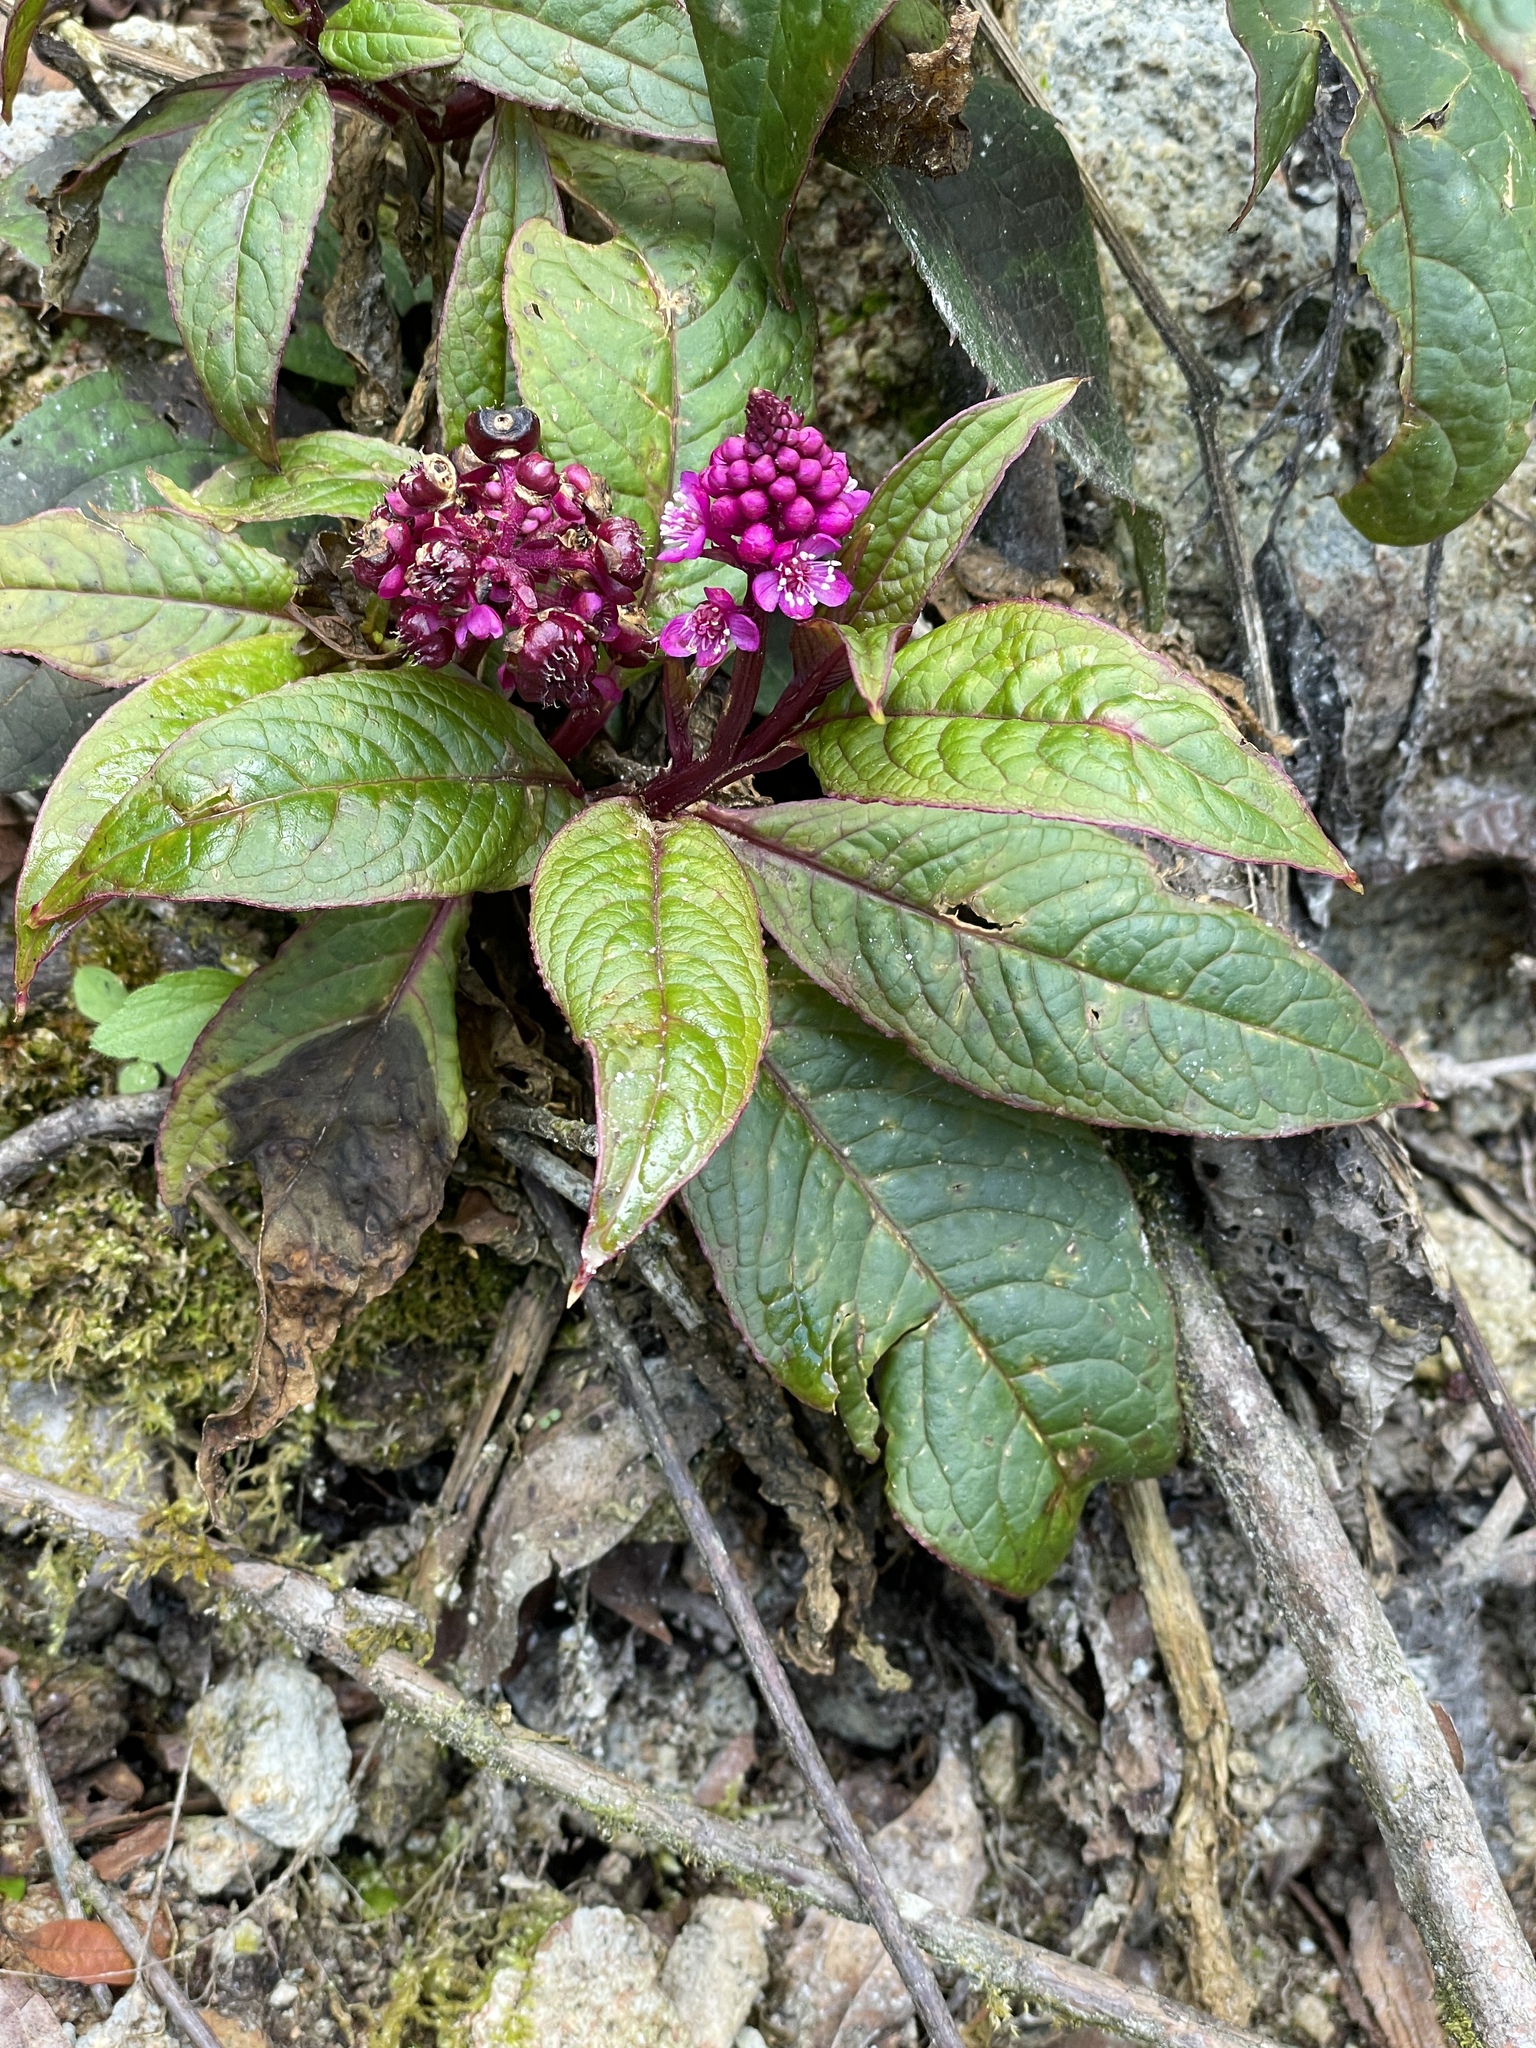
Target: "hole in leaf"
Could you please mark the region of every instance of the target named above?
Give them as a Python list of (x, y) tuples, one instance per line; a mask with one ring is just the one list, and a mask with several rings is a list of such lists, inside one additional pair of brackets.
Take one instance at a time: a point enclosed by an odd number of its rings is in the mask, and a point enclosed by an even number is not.
[(953, 906), (951, 914), (956, 920), (977, 929), (999, 933), (1003, 927), (983, 916), (968, 904), (961, 903)]

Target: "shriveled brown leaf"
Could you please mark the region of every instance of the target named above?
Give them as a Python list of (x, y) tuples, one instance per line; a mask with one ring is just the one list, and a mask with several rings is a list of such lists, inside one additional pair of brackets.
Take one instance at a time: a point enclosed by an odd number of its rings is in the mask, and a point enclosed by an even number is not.
[(1385, 1851), (1377, 1844), (1366, 1852), (1374, 1896), (1356, 1895), (1348, 1905), (1351, 1962), (1389, 2048), (1450, 2048), (1436, 2007), (1434, 1978), (1417, 1931), (1402, 1909)]
[(27, 188), (27, 201), (45, 215), (48, 259), (42, 273), (42, 296), (44, 311), (57, 310), (69, 304), (88, 264), (99, 230), (101, 201), (107, 186), (124, 160), (120, 152), (83, 177), (68, 179), (58, 188), (44, 195), (34, 185)]
[(159, 1855), (166, 1847), (170, 1837), (170, 1821), (168, 1817), (144, 1823), (90, 1857), (91, 1866), (104, 1882), (116, 1883)]
[(334, 178), (329, 210), (342, 250), (321, 311), (327, 337), (352, 361), (359, 373), (358, 385), (343, 403), (348, 422), (361, 433), (378, 432), (400, 416), (403, 363), (400, 334), (380, 256), (377, 216), (384, 190), (389, 132), (358, 114), (337, 123)]
[(134, 1965), (116, 1936), (103, 1924), (96, 1921), (56, 1919), (14, 1937), (32, 1967), (42, 1973), (64, 1981), (94, 1985), (126, 1986), (134, 1980)]
[(894, 164), (935, 180), (959, 174), (970, 166), (972, 138), (960, 117), (973, 82), (971, 52), (980, 17), (975, 7), (957, 8), (948, 37), (937, 51), (908, 53), (905, 74), (880, 81), (839, 108), (828, 124), (824, 144), (827, 153), (859, 170)]

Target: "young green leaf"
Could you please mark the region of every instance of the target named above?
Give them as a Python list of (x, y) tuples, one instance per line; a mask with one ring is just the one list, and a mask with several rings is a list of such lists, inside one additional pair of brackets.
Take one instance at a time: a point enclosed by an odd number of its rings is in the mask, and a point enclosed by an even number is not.
[(427, 0), (344, 0), (344, 4), (328, 17), (317, 44), (321, 57), (340, 72), (369, 81), (384, 81), (406, 73), (456, 63), (463, 51), (463, 36), (458, 18)]
[(995, 1099), (1114, 1125), (1254, 1138), (1366, 1118), (1421, 1098), (1415, 1075), (1344, 981), (1288, 938), (1245, 912), (1179, 897), (1161, 886), (1147, 857), (1102, 829), (984, 813), (826, 800), (735, 812), (708, 810), (752, 873), (765, 923), (805, 972), (940, 1073)]
[(638, 252), (618, 239), (594, 247), (566, 237), (548, 221), (534, 220), (515, 231), (506, 273), (506, 311), (521, 397), (543, 420), (543, 448), (559, 463), (577, 460), (608, 480), (617, 512), (640, 522), (649, 552), (656, 545), (660, 509), (670, 489), (675, 373), (671, 328), (656, 279)]
[(162, 1076), (157, 1063), (148, 1060), (136, 1058), (128, 1061), (119, 1067), (116, 1077), (117, 1092), (121, 1094), (146, 1093), (162, 1087)]
[(461, 72), (500, 97), (537, 107), (563, 110), (610, 126), (667, 139), (707, 142), (713, 139), (708, 92), (687, 18), (677, 0), (446, 0), (447, 10), (459, 19), (465, 36)]
[(708, 88), (720, 150), (750, 238), (767, 275), (777, 288), (789, 214), (817, 143), (856, 55), (889, 6), (891, 0), (846, 0), (832, 8), (820, 0), (689, 0), (689, 10)]
[(1514, 80), (1465, 34), (1440, 0), (1231, 0), (1231, 21), (1256, 70), (1258, 87), (1254, 190), (1259, 191), (1312, 112), (1320, 39), (1325, 37), (1361, 96), (1343, 146), (1366, 210), (1360, 265), (1399, 325), (1403, 339), (1402, 418), (1391, 444), (1339, 500), (1341, 510), (1368, 539), (1393, 546), (1426, 544), (1460, 524), (1494, 493), (1523, 458), (1536, 386), (1536, 143), (1529, 111)]
[(489, 152), (481, 174), (475, 203), (460, 241), (441, 311), (438, 334), (438, 410), (449, 449), (462, 443), (464, 420), (474, 411), (517, 401), (503, 301), (503, 282), (513, 231), (538, 216), (562, 225), (562, 209), (539, 133), (524, 108), (504, 103), (497, 107)]
[[(884, 699), (892, 678), (895, 655), (904, 628), (880, 624), (863, 625), (834, 620), (827, 623), (841, 642), (847, 657), (853, 688), (872, 721), (882, 721)], [(836, 698), (828, 703), (828, 717), (836, 717)]]
[(980, 810), (1012, 810), (1135, 829), (1245, 861), (1280, 862), (1348, 878), (1349, 864), (1327, 840), (1276, 763), (1246, 744), (1217, 698), (1162, 657), (1101, 622), (1043, 603), (978, 607), (904, 647), (896, 656), (880, 724), (871, 719), (855, 686), (847, 686), (825, 705), (805, 745), (809, 759), (828, 794)]
[(221, 1453), (260, 1436), (315, 1391), (315, 1358), (334, 1338), (342, 1320), (394, 1285), (440, 1207), (447, 1174), (468, 1123), (454, 1017), (454, 985), (467, 905), (426, 902), (329, 913), (306, 925), (236, 991), (199, 1039), (176, 1087), (158, 1142), (161, 1183), (168, 1204), (183, 1203), (197, 1182), (229, 1162), (253, 1160), (262, 1184), (263, 1214), (258, 1260), (264, 1319), (249, 1385), (235, 1408), (205, 1425), (200, 1472), (216, 1497)]
[(212, 647), (282, 629), (281, 618), (294, 594), (293, 571), (279, 558), (174, 510), (160, 508), (99, 518), (77, 510), (54, 510), (0, 530), (0, 649), (31, 655), (71, 674), (113, 686), (141, 681)]
[(541, 861), (533, 884), (531, 931), (540, 970), (594, 1063), (599, 1142), (596, 1182), (577, 1286), (631, 1242), (722, 1140), (750, 1095), (768, 1022), (766, 974), (753, 891), (729, 848), (709, 827), (696, 821), (654, 823), (633, 800), (618, 799), (597, 804), (564, 828)]
[(930, 590), (964, 543), (1010, 465), (1026, 450), (1038, 426), (1060, 413), (1078, 386), (1069, 379), (985, 402), (950, 419), (899, 462), (878, 487), (848, 542), (847, 558), (853, 589), (843, 617), (861, 627), (908, 628), (917, 618)]
[(111, 1058), (150, 1061), (170, 1077), (179, 1074), (200, 1033), (242, 982), (242, 977), (222, 969), (203, 967), (169, 973), (127, 995), (92, 1035), (91, 1048)]
[(174, 496), (173, 501), (222, 527), (316, 517), (365, 519), (412, 462), (412, 452), (388, 441), (336, 430), (326, 430), (277, 443), (277, 469), (251, 456), (239, 457), (216, 470), (192, 492)]
[(71, 1000), (83, 1016), (93, 1023), (104, 1023), (127, 1000), (128, 992), (125, 984), (115, 972), (97, 965), (84, 965), (77, 969), (71, 982)]
[(1132, 450), (1109, 380), (1109, 341), (1096, 244), (1071, 146), (1051, 116), (1025, 103), (1010, 84), (984, 76), (975, 80), (964, 112), (974, 145), (968, 169), (937, 181), (892, 166), (865, 173), (889, 213), (947, 325), (994, 390), (1013, 391), (1070, 375), (1086, 380), (1052, 427), (1054, 435), (1078, 469), (1109, 497), (1128, 497), (1132, 488)]
[[(793, 1393), (820, 1409), (837, 1407), (868, 1454), (883, 1418), (890, 1504), (916, 1537), (958, 1568), (1020, 1597), (1045, 1581), (1061, 1561), (1090, 1487), (1166, 1470), (1178, 1450), (1173, 1320), (1125, 1182), (1094, 1136), (1066, 1122), (989, 1105), (940, 1080), (797, 974), (774, 968), (773, 1027), (751, 1104), (683, 1197), (729, 1307), (756, 1352)], [(880, 1413), (871, 1409), (864, 1385), (875, 1374)]]
[(167, 188), (163, 238), (170, 299), (178, 330), (216, 418), (231, 436), (264, 460), (276, 461), (274, 410), (276, 380), (331, 172), (333, 116), (330, 98), (320, 79), (278, 78), (257, 81), (232, 95), (189, 143)]
[(409, 669), (328, 674), (289, 682), (195, 725), (174, 740), (98, 824), (73, 862), (32, 908), (36, 924), (77, 915), (95, 902), (119, 895), (242, 901), (295, 911), (510, 888), (527, 881), (543, 847), (579, 801), (568, 772), (528, 719), (496, 693), (442, 673)]
[[(714, 446), (736, 427), (751, 389), (758, 385), (778, 393), (804, 412), (811, 411), (815, 321), (791, 258), (784, 275), (794, 304), (781, 305), (753, 253), (728, 181), (718, 166), (607, 146), (552, 132), (546, 139), (559, 180), (639, 252), (666, 295), (674, 353), (671, 486), (683, 470), (702, 471)], [(650, 595), (719, 579), (718, 565), (690, 562), (654, 566)]]
[(148, 771), (170, 743), (192, 725), (305, 674), (311, 663), (294, 652), (299, 630), (248, 640), (195, 657), (116, 701), (80, 740), (49, 790), (36, 819), (16, 891), (16, 987), (23, 997), (40, 960), (66, 934), (67, 924), (40, 928), (31, 922), (31, 912), (75, 860), (99, 824)]

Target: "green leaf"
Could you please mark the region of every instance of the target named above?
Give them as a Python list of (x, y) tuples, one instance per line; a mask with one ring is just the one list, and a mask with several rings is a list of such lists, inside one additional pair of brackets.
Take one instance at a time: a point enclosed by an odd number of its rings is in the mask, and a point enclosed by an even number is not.
[(1171, 1464), (1178, 1446), (1173, 1319), (1124, 1180), (1088, 1131), (982, 1102), (937, 1078), (795, 973), (774, 968), (773, 1028), (753, 1098), (734, 1131), (685, 1192), (685, 1201), (733, 1315), (760, 1357), (796, 1395), (821, 1409), (840, 1408), (858, 1439), (873, 1429), (864, 1382), (876, 1374), (891, 1506), (915, 1535), (954, 1566), (1019, 1596), (1045, 1582), (1065, 1555), (1086, 1493), (1098, 1481), (1150, 1476)]
[(328, 18), (317, 43), (321, 57), (339, 71), (369, 81), (384, 81), (405, 73), (455, 63), (462, 54), (463, 36), (458, 18), (427, 0), (349, 0)]
[(223, 527), (315, 517), (366, 519), (386, 492), (414, 462), (414, 451), (391, 442), (337, 430), (328, 430), (277, 443), (277, 469), (253, 457), (239, 457), (219, 468), (181, 502)]
[(1536, 88), (1536, 4), (1531, 0), (1449, 0), (1452, 13), (1487, 53), (1513, 75), (1527, 96)]
[(1039, 426), (1059, 414), (1078, 386), (1070, 379), (988, 401), (952, 417), (902, 459), (879, 485), (849, 539), (846, 553), (853, 590), (842, 615), (862, 627), (906, 628), (916, 620), (930, 590), (963, 545), (1010, 465), (1025, 451)]
[(749, 1097), (769, 1019), (761, 937), (752, 890), (729, 848), (711, 828), (696, 821), (654, 823), (632, 799), (597, 803), (560, 832), (539, 865), (533, 888), (531, 931), (540, 971), (593, 1060), (599, 1140), (596, 1180), (577, 1286), (631, 1242), (719, 1144)]
[(172, 741), (198, 722), (303, 675), (311, 663), (294, 652), (299, 630), (251, 639), (195, 657), (127, 695), (110, 701), (110, 708), (80, 740), (48, 792), (32, 828), (26, 860), (16, 885), (16, 986), (24, 993), (40, 960), (64, 934), (64, 925), (41, 930), (31, 922), (31, 911), (74, 862), (102, 820), (151, 768)]
[(1209, 691), (1124, 633), (1080, 614), (1038, 602), (975, 608), (905, 646), (896, 656), (880, 723), (871, 720), (856, 686), (846, 686), (824, 705), (805, 743), (809, 759), (828, 794), (977, 810), (1017, 811), (1134, 829), (1244, 861), (1280, 862), (1351, 879), (1348, 863), (1330, 844), (1277, 764), (1245, 743), (1229, 713)]
[[(684, 470), (703, 470), (715, 445), (739, 425), (747, 396), (756, 385), (773, 390), (807, 413), (815, 402), (811, 370), (817, 329), (792, 256), (784, 269), (792, 304), (781, 305), (751, 249), (729, 182), (718, 166), (611, 147), (552, 132), (546, 139), (559, 180), (639, 252), (665, 294), (675, 360), (669, 491)], [(654, 566), (650, 596), (719, 580), (719, 566), (695, 562)]]
[(241, 1157), (245, 1104), (258, 1092), (268, 1100), (296, 1067), (323, 1067), (343, 1045), (364, 1056), (392, 1038), (415, 1039), (416, 1057), (431, 1073), (435, 1112), (454, 1151), (468, 1126), (452, 1003), (456, 958), (466, 919), (463, 907), (428, 901), (323, 912), (290, 938), (271, 961), (242, 982), (183, 1073), (160, 1134), (158, 1154), (162, 1198), (172, 1207), (185, 1203), (193, 1185)]
[(73, 862), (31, 911), (35, 924), (77, 915), (95, 902), (125, 893), (188, 900), (233, 900), (292, 910), (463, 894), (524, 884), (551, 835), (578, 801), (568, 772), (524, 715), (491, 690), (437, 672), (408, 668), (304, 677), (237, 704), (180, 734), (102, 820)]
[(497, 107), (489, 152), (481, 174), (475, 203), (460, 241), (441, 311), (438, 334), (438, 410), (449, 449), (462, 443), (464, 419), (478, 409), (516, 402), (517, 392), (503, 303), (503, 284), (513, 231), (538, 216), (560, 226), (564, 217), (539, 132), (523, 108), (503, 103)]
[(750, 239), (769, 278), (777, 285), (789, 214), (819, 137), (856, 55), (889, 6), (891, 0), (844, 0), (832, 7), (823, 0), (687, 0), (706, 79), (720, 151)]
[(1109, 343), (1095, 241), (1071, 148), (1051, 117), (1028, 105), (1003, 81), (981, 76), (974, 84), (964, 112), (974, 147), (968, 170), (936, 182), (893, 167), (865, 173), (906, 243), (946, 323), (994, 389), (1011, 392), (1070, 376), (1088, 379), (1054, 425), (1053, 434), (1081, 472), (1108, 496), (1131, 495), (1131, 446), (1109, 383)]
[(651, 553), (659, 535), (659, 512), (671, 486), (675, 368), (671, 329), (657, 281), (638, 252), (619, 239), (595, 246), (571, 240), (546, 220), (533, 220), (514, 233), (506, 276), (506, 309), (520, 395), (542, 418), (544, 448), (556, 462), (579, 461), (608, 481), (618, 513), (638, 520)]
[(459, 71), (499, 96), (537, 107), (564, 110), (614, 127), (663, 138), (706, 142), (714, 139), (707, 89), (688, 22), (677, 0), (447, 0), (447, 9), (462, 23), (465, 48)]
[(330, 98), (322, 81), (278, 78), (255, 82), (232, 95), (192, 139), (169, 182), (164, 219), (164, 250), (172, 309), (187, 352), (222, 427), (259, 457), (275, 461), (274, 409), (276, 380), (331, 172), (333, 118)]
[(157, 503), (147, 475), (151, 466), (167, 472), (178, 484), (193, 485), (232, 447), (203, 412), (184, 363), (178, 369), (146, 364), (127, 364), (92, 373), (50, 393), (3, 435), (4, 464), (0, 476), (0, 523), (13, 523), (41, 511), (69, 504), (109, 511), (142, 510)]
[(1231, 22), (1257, 73), (1256, 191), (1311, 114), (1320, 36), (1325, 38), (1361, 95), (1343, 147), (1359, 185), (1367, 220), (1359, 263), (1402, 330), (1402, 418), (1392, 442), (1339, 501), (1340, 509), (1369, 540), (1390, 545), (1426, 544), (1463, 522), (1498, 489), (1526, 454), (1528, 419), (1536, 399), (1536, 143), (1529, 111), (1514, 80), (1467, 36), (1440, 0), (1231, 0)]
[(995, 1099), (1110, 1124), (1253, 1138), (1365, 1118), (1421, 1097), (1412, 1069), (1375, 1028), (1362, 1001), (1329, 969), (1272, 927), (1225, 905), (1197, 903), (1164, 889), (1147, 857), (1100, 828), (925, 807), (826, 801), (748, 812), (708, 811), (752, 873), (765, 923), (805, 972), (940, 1073)]
[(155, 1062), (135, 1058), (124, 1063), (118, 1070), (116, 1080), (119, 1094), (146, 1093), (159, 1088), (163, 1084), (159, 1066)]
[(242, 981), (242, 977), (222, 969), (205, 967), (169, 973), (129, 994), (98, 1027), (91, 1039), (91, 1048), (111, 1058), (150, 1060), (170, 1077), (179, 1074), (200, 1033)]
[(3, 44), (0, 48), (0, 106), (0, 118), (9, 123), (13, 116), (15, 98), (25, 72), (28, 55), (33, 38), (52, 4), (52, 0), (14, 0), (6, 25)]
[(54, 778), (74, 745), (104, 711), (116, 701), (113, 692), (20, 658), (0, 656), (0, 790), (17, 791), (44, 788)]
[(208, 74), (169, 86), (157, 92), (118, 128), (101, 131), (105, 138), (74, 166), (72, 178), (83, 178), (125, 150), (198, 128), (226, 102), (230, 94), (250, 81), (250, 73), (243, 71)]
[(89, 1022), (102, 1023), (127, 1000), (128, 990), (119, 976), (111, 970), (95, 965), (85, 965), (76, 970), (71, 985), (71, 998), (76, 1008)]
[(876, 624), (866, 626), (834, 620), (827, 622), (842, 643), (847, 656), (853, 687), (872, 720), (884, 720), (883, 701), (891, 681), (895, 655), (903, 628)]
[(95, 518), (82, 511), (56, 510), (0, 529), (0, 647), (46, 661), (68, 673), (114, 685), (140, 681), (211, 647), (274, 631), (294, 592), (293, 571), (278, 558), (172, 509), (157, 509)]

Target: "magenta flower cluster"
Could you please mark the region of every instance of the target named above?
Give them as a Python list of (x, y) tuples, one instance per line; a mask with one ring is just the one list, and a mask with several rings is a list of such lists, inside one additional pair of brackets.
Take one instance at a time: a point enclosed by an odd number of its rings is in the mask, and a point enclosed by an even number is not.
[(607, 485), (578, 462), (559, 469), (539, 448), (540, 422), (527, 408), (486, 409), (466, 421), (467, 442), (450, 457), (430, 455), (400, 480), (364, 526), (354, 558), (356, 580), (392, 605), (401, 647), (415, 661), (437, 668), (461, 657), (473, 665), (487, 642), (502, 641), (499, 686), (529, 702), (581, 711), (617, 702), (622, 689), (614, 670), (645, 665), (655, 648), (636, 602), (645, 571), (643, 537), (634, 520), (613, 515)]
[[(730, 435), (715, 449), (703, 474), (687, 471), (662, 514), (660, 562), (707, 558), (747, 571), (752, 602), (762, 612), (780, 611), (793, 620), (809, 619), (818, 605), (835, 606), (848, 597), (851, 585), (835, 559), (870, 495), (853, 484), (845, 458), (785, 400), (759, 388), (748, 396), (744, 435)], [(711, 588), (695, 611), (668, 625), (661, 638), (664, 653), (693, 655), (701, 666), (712, 666), (735, 647), (757, 646), (757, 628), (725, 590)]]

